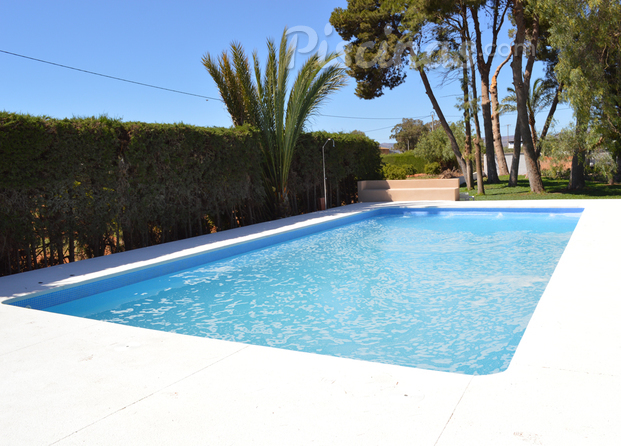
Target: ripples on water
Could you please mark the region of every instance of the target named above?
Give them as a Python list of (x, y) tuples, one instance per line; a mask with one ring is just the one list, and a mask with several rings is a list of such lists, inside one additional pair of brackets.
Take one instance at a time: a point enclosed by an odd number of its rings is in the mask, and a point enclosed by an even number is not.
[(95, 319), (198, 336), (430, 369), (471, 374), (496, 373), (507, 368), (519, 341), (578, 220), (577, 216), (554, 216), (535, 214), (445, 214), (429, 215), (414, 212), (401, 215), (384, 215), (171, 275), (136, 284), (99, 295), (103, 300), (124, 293), (126, 302), (111, 310), (88, 316)]

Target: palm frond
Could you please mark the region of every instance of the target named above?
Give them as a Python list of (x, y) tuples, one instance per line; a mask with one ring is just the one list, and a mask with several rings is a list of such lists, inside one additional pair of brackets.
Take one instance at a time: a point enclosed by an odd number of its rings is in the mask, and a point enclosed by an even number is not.
[(297, 142), (308, 121), (328, 97), (346, 84), (346, 69), (332, 63), (338, 55), (333, 52), (321, 60), (317, 54), (310, 56), (299, 71), (289, 91), (291, 69), (289, 67), (294, 55), (295, 48), (288, 44), (287, 30), (285, 27), (278, 49), (273, 39), (267, 41), (268, 54), (264, 70), (263, 71), (256, 51), (252, 55), (254, 76), (253, 80), (249, 61), (241, 46), (236, 43), (231, 44), (232, 65), (228, 53), (224, 52), (216, 62), (207, 54), (203, 59), (203, 63), (216, 84), (235, 125), (250, 123), (258, 128), (262, 136), (261, 145), (264, 157), (263, 170), (267, 190), (274, 192), (273, 197), (281, 204), (287, 200), (289, 173)]

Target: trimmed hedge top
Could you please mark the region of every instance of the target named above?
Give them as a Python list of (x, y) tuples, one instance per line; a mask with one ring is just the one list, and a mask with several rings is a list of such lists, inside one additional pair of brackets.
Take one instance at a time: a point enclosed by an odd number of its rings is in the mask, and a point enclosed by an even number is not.
[[(261, 150), (257, 130), (247, 126), (232, 128), (209, 128), (178, 124), (151, 124), (121, 121), (104, 117), (60, 120), (5, 112), (0, 112), (0, 275), (203, 234), (207, 232), (270, 219), (269, 210), (265, 209)], [(337, 203), (355, 201), (357, 179), (379, 179), (381, 162), (377, 143), (361, 135), (317, 133), (302, 134), (293, 162), (291, 176), (291, 195), (296, 213), (316, 210), (316, 203), (310, 199), (323, 191), (321, 148), (327, 138), (335, 139), (336, 147), (326, 148), (326, 170), (332, 200)]]

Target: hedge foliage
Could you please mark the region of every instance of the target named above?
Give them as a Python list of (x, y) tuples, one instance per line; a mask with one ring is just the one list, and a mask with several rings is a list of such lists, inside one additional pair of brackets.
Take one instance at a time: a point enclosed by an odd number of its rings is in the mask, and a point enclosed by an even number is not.
[(418, 173), (422, 173), (426, 162), (424, 158), (415, 156), (411, 151), (398, 154), (388, 154), (382, 155), (383, 169), (383, 178), (389, 180), (396, 180), (405, 179), (410, 175), (414, 175)]
[[(266, 220), (272, 217), (265, 205), (258, 133), (252, 127), (209, 128), (178, 124), (126, 123), (105, 117), (57, 120), (50, 118), (0, 112), (0, 275), (4, 275), (179, 239)], [(295, 214), (317, 210), (317, 198), (323, 195), (321, 147), (328, 138), (335, 139), (336, 147), (326, 146), (326, 168), (329, 206), (335, 206), (356, 201), (357, 180), (381, 178), (381, 162), (377, 143), (361, 135), (317, 133), (304, 134), (297, 148), (291, 175), (292, 205)]]
[[(389, 164), (406, 168), (410, 170), (415, 170), (415, 173), (423, 173), (425, 164), (429, 161), (422, 157), (416, 156), (410, 151), (398, 154), (390, 154), (382, 155), (382, 160), (385, 164)], [(411, 175), (413, 173), (407, 173)]]

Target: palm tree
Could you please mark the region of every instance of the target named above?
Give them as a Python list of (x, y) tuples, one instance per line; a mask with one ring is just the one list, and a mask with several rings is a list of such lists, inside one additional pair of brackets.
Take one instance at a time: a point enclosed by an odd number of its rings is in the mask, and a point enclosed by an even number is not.
[(249, 61), (240, 43), (232, 42), (231, 47), (233, 66), (226, 50), (215, 62), (208, 53), (202, 59), (204, 65), (215, 82), (235, 126), (240, 126), (246, 124), (257, 125), (257, 110), (258, 104), (256, 88), (252, 81)]
[(255, 126), (260, 132), (263, 155), (263, 169), (267, 192), (272, 191), (271, 198), (276, 207), (276, 212), (281, 216), (289, 215), (288, 178), (296, 144), (308, 121), (318, 110), (323, 101), (346, 84), (346, 69), (331, 63), (338, 55), (333, 52), (322, 59), (316, 54), (310, 57), (303, 65), (289, 90), (290, 63), (293, 57), (295, 48), (287, 44), (287, 31), (285, 27), (278, 50), (272, 38), (267, 40), (268, 56), (264, 72), (262, 72), (256, 51), (253, 53), (254, 79), (251, 73), (249, 61), (240, 44), (231, 43), (232, 65), (231, 59), (225, 50), (216, 61), (208, 54), (203, 57), (203, 63), (216, 84), (235, 126), (249, 124)]
[[(531, 130), (534, 148), (538, 148), (538, 138), (535, 126), (536, 115), (551, 105), (554, 99), (557, 87), (556, 83), (549, 79), (544, 80), (538, 77), (533, 84), (533, 88), (529, 90), (529, 96), (527, 100), (528, 119)], [(511, 112), (517, 111), (517, 102), (515, 90), (510, 87), (507, 90), (509, 94), (501, 101), (500, 113)]]

